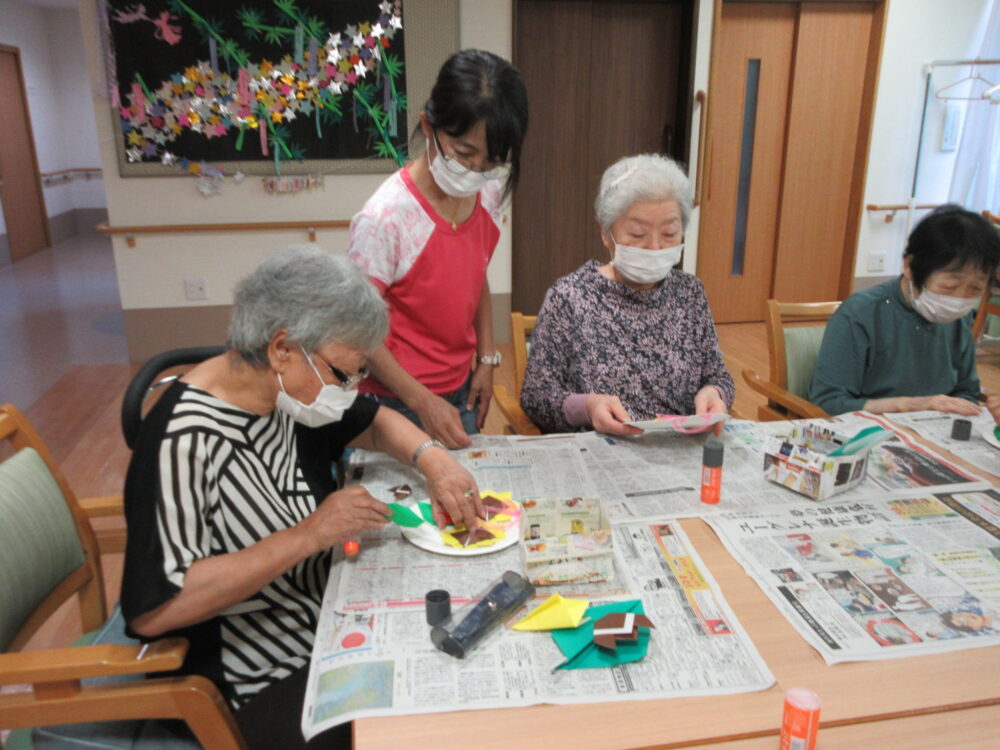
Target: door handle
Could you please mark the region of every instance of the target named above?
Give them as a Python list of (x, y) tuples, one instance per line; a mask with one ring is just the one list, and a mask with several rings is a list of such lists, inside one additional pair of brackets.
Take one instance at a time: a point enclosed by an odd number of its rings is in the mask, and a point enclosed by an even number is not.
[(706, 152), (708, 95), (704, 90), (700, 90), (695, 94), (695, 99), (699, 104), (699, 133), (698, 150), (696, 160), (696, 187), (693, 206), (697, 207), (701, 204), (703, 196), (703, 184), (705, 177), (705, 158)]

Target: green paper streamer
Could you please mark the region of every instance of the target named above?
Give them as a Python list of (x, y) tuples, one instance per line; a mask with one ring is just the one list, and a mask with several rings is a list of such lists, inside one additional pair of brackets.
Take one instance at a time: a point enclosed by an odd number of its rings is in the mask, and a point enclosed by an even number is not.
[(236, 150), (240, 151), (242, 150), (244, 138), (246, 130), (242, 125), (239, 130), (235, 145)]
[(135, 78), (142, 88), (148, 102), (152, 104), (158, 100), (150, 91), (142, 77), (137, 71), (135, 74)]
[(303, 63), (304, 31), (303, 26), (299, 25), (295, 27), (294, 42), (294, 58), (295, 62), (301, 65)]
[(387, 503), (388, 507), (393, 511), (393, 515), (389, 520), (397, 525), (410, 528), (422, 525), (426, 521), (407, 507), (397, 503)]

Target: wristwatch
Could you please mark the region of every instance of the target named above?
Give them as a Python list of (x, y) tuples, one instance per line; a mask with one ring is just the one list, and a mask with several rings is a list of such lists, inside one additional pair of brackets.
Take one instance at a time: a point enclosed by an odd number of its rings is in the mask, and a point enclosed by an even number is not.
[(434, 439), (426, 441), (417, 447), (411, 457), (411, 463), (415, 468), (417, 465), (418, 458), (423, 454), (423, 452), (432, 447), (437, 447), (447, 451), (447, 448), (440, 442)]
[(495, 366), (499, 366), (501, 363), (501, 354), (499, 351), (495, 351), (493, 355), (480, 355), (478, 359), (479, 363)]

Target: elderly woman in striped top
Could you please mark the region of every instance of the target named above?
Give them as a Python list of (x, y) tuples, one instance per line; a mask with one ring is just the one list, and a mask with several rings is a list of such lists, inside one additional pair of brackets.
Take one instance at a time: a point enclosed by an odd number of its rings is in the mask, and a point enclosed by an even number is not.
[(607, 264), (592, 260), (555, 283), (547, 292), (535, 329), (520, 402), (526, 413), (543, 431), (595, 430), (615, 436), (640, 433), (626, 421), (652, 419), (659, 414), (697, 414), (727, 411), (734, 397), (734, 383), (724, 364), (702, 284), (695, 276), (673, 268), (680, 260), (691, 203), (689, 182), (677, 163), (657, 154), (623, 158), (604, 171), (595, 205), (602, 240), (611, 258)]
[(381, 344), (387, 330), (387, 308), (375, 289), (350, 262), (313, 248), (290, 248), (268, 258), (237, 286), (227, 352), (195, 367), (166, 391), (145, 419), (128, 472), (125, 491), (128, 537), (121, 603), (130, 632), (142, 637), (185, 635), (193, 645), (184, 669), (213, 679), (236, 710), (236, 718), (252, 747), (301, 747), (299, 723), (307, 669), (333, 549), (386, 523), (391, 510), (360, 487), (337, 489), (330, 466), (348, 446), (385, 452), (423, 472), (439, 520), (444, 511), (472, 526), (482, 511), (474, 478), (445, 450), (400, 414), (356, 395), (369, 355)]

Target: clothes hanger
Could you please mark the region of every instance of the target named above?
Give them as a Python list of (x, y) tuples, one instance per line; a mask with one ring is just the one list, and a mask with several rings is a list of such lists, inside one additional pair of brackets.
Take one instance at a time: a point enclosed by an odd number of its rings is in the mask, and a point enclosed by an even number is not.
[[(935, 97), (942, 100), (980, 100), (987, 97), (984, 92), (996, 87), (994, 83), (984, 78), (976, 72), (977, 64), (972, 63), (970, 74), (940, 89), (935, 93)], [(944, 95), (944, 92), (964, 84), (971, 81), (971, 93), (968, 95)], [(977, 83), (982, 85), (982, 90), (976, 91)]]

